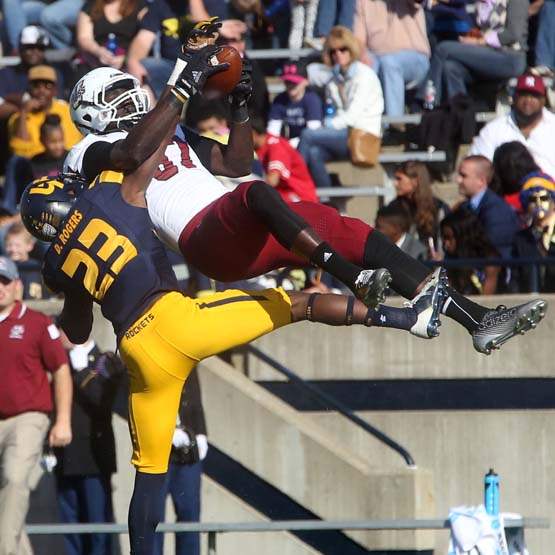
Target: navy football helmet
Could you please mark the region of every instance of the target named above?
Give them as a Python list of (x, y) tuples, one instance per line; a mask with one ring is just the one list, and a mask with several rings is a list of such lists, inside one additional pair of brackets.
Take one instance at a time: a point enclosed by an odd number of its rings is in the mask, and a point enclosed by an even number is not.
[(20, 210), (23, 223), (29, 232), (36, 238), (43, 241), (51, 242), (56, 236), (64, 220), (70, 211), (78, 195), (86, 185), (82, 179), (70, 174), (65, 174), (54, 177), (43, 177), (35, 180), (27, 186), (22, 195), (20, 202)]

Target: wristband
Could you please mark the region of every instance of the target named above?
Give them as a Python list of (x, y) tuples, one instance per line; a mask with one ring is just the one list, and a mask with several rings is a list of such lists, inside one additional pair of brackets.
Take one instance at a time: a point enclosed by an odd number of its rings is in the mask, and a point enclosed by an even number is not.
[(167, 85), (174, 87), (178, 78), (187, 65), (186, 61), (178, 57), (175, 64), (174, 68), (167, 82)]

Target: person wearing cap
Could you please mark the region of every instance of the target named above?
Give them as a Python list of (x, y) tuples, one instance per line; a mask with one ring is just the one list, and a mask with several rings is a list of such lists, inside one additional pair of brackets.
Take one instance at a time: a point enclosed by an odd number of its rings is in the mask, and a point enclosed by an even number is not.
[[(551, 177), (540, 172), (535, 172), (525, 179), (520, 194), (521, 203), (528, 221), (527, 227), (516, 234), (513, 247), (513, 257), (518, 258), (532, 258), (541, 261), (544, 257), (555, 257), (555, 183)], [(555, 292), (555, 266), (550, 264), (543, 266), (539, 264), (526, 264), (528, 265), (515, 267), (513, 273), (518, 292), (524, 293), (535, 292)]]
[[(30, 491), (47, 433), (50, 447), (66, 446), (72, 440), (70, 416), (72, 396), (72, 384), (67, 355), (64, 351), (58, 329), (46, 315), (30, 309), (19, 300), (21, 284), (15, 263), (6, 257), (0, 257), (0, 373), (3, 377), (0, 392), (0, 508), (0, 554), (26, 553), (29, 543), (23, 529), (28, 508)], [(54, 422), (50, 428), (50, 415), (54, 410)], [(52, 388), (49, 380), (48, 373), (52, 378)]]
[(286, 126), (289, 140), (293, 146), (297, 146), (303, 128), (316, 129), (322, 126), (323, 110), (322, 101), (318, 94), (311, 90), (307, 90), (308, 82), (306, 67), (301, 62), (288, 62), (283, 66), (281, 78), (287, 90), (277, 95), (269, 110), (267, 132), (280, 137), (284, 125)]
[(555, 134), (555, 116), (546, 107), (546, 89), (542, 78), (538, 76), (529, 74), (523, 74), (518, 78), (513, 99), (512, 109), (510, 113), (496, 118), (484, 126), (478, 136), (475, 137), (470, 149), (470, 154), (479, 154), (491, 160), (497, 147), (506, 142), (517, 141), (525, 145), (542, 171), (550, 175), (555, 175), (555, 150), (552, 145)]
[(74, 25), (84, 0), (51, 0), (47, 1), (23, 0), (2, 0), (2, 9), (8, 41), (15, 55), (17, 53), (18, 39), (20, 33), (28, 23), (40, 25), (49, 33), (54, 48), (68, 48), (71, 44), (73, 35), (71, 29)]
[(46, 65), (38, 65), (30, 68), (28, 72), (29, 86), (29, 97), (23, 104), (20, 110), (11, 116), (8, 123), (9, 144), (13, 154), (27, 158), (30, 158), (44, 151), (44, 147), (40, 139), (40, 129), (45, 120), (47, 114), (57, 114), (60, 118), (64, 134), (64, 143), (67, 151), (83, 137), (72, 123), (68, 102), (56, 98), (57, 88), (57, 74), (53, 67)]

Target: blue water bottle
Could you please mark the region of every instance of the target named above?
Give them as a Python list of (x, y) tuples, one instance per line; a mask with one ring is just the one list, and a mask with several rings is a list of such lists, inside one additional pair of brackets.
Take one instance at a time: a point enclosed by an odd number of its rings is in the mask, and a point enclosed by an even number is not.
[(336, 108), (331, 98), (326, 98), (324, 110), (324, 127), (332, 127), (331, 121), (335, 116), (336, 112)]
[(484, 486), (484, 503), (486, 511), (489, 515), (496, 516), (499, 514), (499, 476), (490, 468), (489, 472), (485, 475)]
[(115, 55), (118, 48), (116, 36), (114, 33), (109, 33), (108, 36), (106, 43), (106, 49), (110, 51), (113, 55)]

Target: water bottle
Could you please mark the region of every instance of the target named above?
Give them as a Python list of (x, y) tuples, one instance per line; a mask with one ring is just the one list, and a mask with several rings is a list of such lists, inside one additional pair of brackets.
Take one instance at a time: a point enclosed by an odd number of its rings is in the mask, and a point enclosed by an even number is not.
[(114, 33), (109, 33), (108, 36), (106, 43), (106, 48), (115, 56), (118, 48), (116, 36)]
[(436, 94), (436, 89), (432, 80), (428, 80), (425, 87), (424, 95), (424, 99), (423, 106), (425, 110), (433, 110), (435, 106)]
[(489, 472), (485, 475), (484, 484), (484, 503), (486, 511), (489, 515), (496, 516), (499, 514), (499, 476), (490, 468)]
[(326, 101), (324, 111), (324, 127), (332, 127), (331, 121), (334, 117), (336, 113), (336, 108), (331, 98), (327, 98)]

